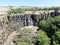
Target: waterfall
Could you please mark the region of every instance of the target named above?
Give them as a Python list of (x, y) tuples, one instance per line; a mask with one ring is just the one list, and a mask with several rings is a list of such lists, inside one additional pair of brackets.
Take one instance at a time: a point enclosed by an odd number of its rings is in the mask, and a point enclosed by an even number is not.
[(29, 14), (28, 22), (28, 26), (33, 26), (33, 21), (30, 15)]
[(8, 20), (12, 21), (10, 23), (12, 28), (14, 28), (15, 26), (15, 28), (28, 26), (33, 26), (33, 20), (31, 16), (32, 15), (16, 15), (14, 16), (10, 16), (10, 19)]

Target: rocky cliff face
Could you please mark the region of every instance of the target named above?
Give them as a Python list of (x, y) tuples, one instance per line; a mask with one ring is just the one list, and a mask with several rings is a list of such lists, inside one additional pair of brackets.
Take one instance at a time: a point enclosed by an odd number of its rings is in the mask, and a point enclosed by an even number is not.
[(0, 45), (3, 45), (5, 39), (5, 35), (6, 27), (7, 26), (6, 23), (6, 18), (8, 18), (4, 16), (0, 16)]
[(31, 15), (13, 15), (15, 16), (11, 16), (9, 17), (8, 15), (8, 19), (11, 24), (12, 27), (20, 27), (29, 26), (33, 26), (33, 21)]
[(37, 23), (40, 21), (38, 20), (45, 19), (46, 19), (50, 17), (58, 16), (60, 14), (57, 12), (50, 12), (52, 13), (47, 12), (47, 14), (45, 11), (44, 13), (36, 14), (29, 14), (19, 15), (7, 16), (7, 18), (10, 23), (11, 27), (15, 27), (15, 28), (28, 26), (37, 26)]

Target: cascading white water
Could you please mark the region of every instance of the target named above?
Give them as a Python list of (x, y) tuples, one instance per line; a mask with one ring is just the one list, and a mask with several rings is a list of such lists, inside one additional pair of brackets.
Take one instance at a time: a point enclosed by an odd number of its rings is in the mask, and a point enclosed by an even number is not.
[(28, 21), (28, 26), (33, 26), (33, 21), (31, 17), (32, 16), (29, 16)]

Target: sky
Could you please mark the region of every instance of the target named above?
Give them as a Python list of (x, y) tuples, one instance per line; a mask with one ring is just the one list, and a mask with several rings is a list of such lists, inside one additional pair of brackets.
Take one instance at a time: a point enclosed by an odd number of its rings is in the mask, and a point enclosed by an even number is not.
[(0, 0), (0, 6), (42, 6), (42, 7), (46, 6), (50, 7), (48, 6), (60, 6), (60, 0)]

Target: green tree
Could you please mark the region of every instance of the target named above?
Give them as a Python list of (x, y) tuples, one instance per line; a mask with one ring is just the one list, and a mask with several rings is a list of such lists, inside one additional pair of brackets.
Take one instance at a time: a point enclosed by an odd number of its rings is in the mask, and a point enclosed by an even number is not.
[[(59, 45), (60, 43), (59, 44), (60, 40), (60, 36), (59, 38), (60, 34), (60, 16), (57, 16), (53, 18), (47, 18), (49, 19), (40, 21), (39, 25), (39, 29), (41, 29), (46, 32), (48, 37), (51, 39), (50, 42), (51, 45)], [(54, 37), (53, 38), (53, 36), (54, 36)]]
[(38, 45), (50, 45), (50, 40), (45, 32), (41, 30), (39, 30), (37, 34), (37, 37)]
[(41, 30), (42, 29), (46, 31), (47, 29), (48, 27), (49, 29), (49, 25), (46, 20), (43, 20), (39, 22), (39, 26)]
[(57, 28), (60, 29), (60, 16), (58, 16), (53, 19), (55, 19), (54, 26), (55, 24)]
[(54, 36), (52, 37), (53, 39), (53, 45), (59, 45), (60, 43), (60, 31), (56, 31)]

